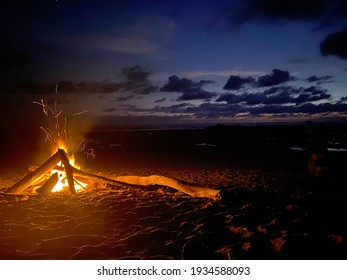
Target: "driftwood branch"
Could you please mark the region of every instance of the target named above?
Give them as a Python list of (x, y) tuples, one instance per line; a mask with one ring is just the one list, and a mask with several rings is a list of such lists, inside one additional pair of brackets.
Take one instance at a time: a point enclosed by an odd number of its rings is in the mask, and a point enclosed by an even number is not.
[(147, 186), (158, 185), (170, 187), (194, 197), (208, 198), (216, 200), (220, 200), (220, 191), (215, 189), (210, 188), (191, 184), (175, 179), (167, 177), (156, 175), (152, 175), (147, 177), (135, 176), (120, 176), (109, 178), (85, 172), (78, 169), (72, 167), (75, 175), (83, 178), (101, 181), (103, 183), (118, 186), (124, 186), (124, 184), (130, 185)]
[(114, 178), (115, 181), (135, 185), (147, 186), (156, 185), (167, 186), (192, 196), (195, 197), (208, 198), (216, 200), (220, 200), (220, 191), (210, 188), (191, 184), (175, 179), (163, 176), (156, 175), (152, 175), (147, 177), (133, 176), (120, 176)]

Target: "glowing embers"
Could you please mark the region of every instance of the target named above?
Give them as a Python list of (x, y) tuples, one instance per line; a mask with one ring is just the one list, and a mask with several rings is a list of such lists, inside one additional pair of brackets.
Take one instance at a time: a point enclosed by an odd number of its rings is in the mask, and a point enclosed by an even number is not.
[[(67, 176), (65, 171), (63, 171), (64, 169), (62, 162), (57, 163), (57, 168), (56, 168), (51, 171), (52, 175), (57, 174), (57, 181), (54, 186), (51, 192), (59, 192), (69, 188)], [(76, 192), (80, 192), (87, 188), (87, 184), (80, 181), (75, 178), (74, 179), (74, 188)], [(71, 160), (70, 164), (75, 167), (71, 162)]]

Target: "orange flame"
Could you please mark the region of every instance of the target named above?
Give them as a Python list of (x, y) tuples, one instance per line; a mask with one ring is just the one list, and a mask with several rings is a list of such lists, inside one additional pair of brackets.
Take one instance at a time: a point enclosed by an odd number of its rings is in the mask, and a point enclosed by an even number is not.
[[(52, 190), (52, 192), (58, 192), (62, 191), (66, 188), (68, 188), (68, 183), (65, 171), (63, 169), (61, 170), (57, 170), (51, 171), (51, 173), (56, 172), (58, 173), (58, 181)], [(82, 182), (75, 179), (75, 183), (74, 185), (76, 192), (80, 192), (85, 189), (86, 189), (87, 185), (87, 184)], [(78, 164), (76, 163), (74, 155), (72, 155), (68, 157), (70, 165), (76, 168), (79, 168)], [(64, 142), (66, 141), (61, 141), (61, 143), (57, 143), (59, 149), (63, 149), (66, 153), (67, 149), (67, 148)], [(61, 161), (58, 164), (59, 167), (63, 167), (63, 165)]]

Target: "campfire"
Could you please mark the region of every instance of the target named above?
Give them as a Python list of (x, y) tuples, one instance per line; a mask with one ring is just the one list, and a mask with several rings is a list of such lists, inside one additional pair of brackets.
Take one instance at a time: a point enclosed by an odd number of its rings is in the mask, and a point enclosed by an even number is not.
[[(83, 186), (86, 187), (86, 185), (79, 181), (74, 178), (74, 168), (71, 164), (66, 153), (63, 149), (59, 149), (56, 153), (40, 166), (35, 170), (28, 174), (6, 191), (9, 193), (21, 193), (29, 187), (31, 186), (35, 187), (37, 193), (45, 195), (51, 192), (55, 192), (63, 190), (67, 186), (72, 194), (74, 194)], [(42, 186), (37, 187), (41, 182)]]
[(16, 194), (20, 194), (29, 187), (34, 187), (39, 195), (48, 195), (54, 192), (68, 188), (71, 194), (75, 194), (79, 191), (88, 188), (89, 184), (81, 181), (82, 180), (86, 180), (93, 183), (93, 185), (103, 184), (106, 185), (122, 187), (131, 185), (144, 186), (158, 185), (159, 186), (167, 186), (195, 197), (209, 198), (215, 200), (221, 200), (220, 191), (214, 189), (185, 182), (176, 179), (158, 175), (144, 176), (119, 176), (112, 178), (105, 177), (90, 173), (85, 172), (73, 166), (70, 162), (66, 153), (63, 149), (59, 149), (56, 153), (36, 169), (25, 176), (6, 191), (6, 193)]
[[(26, 175), (12, 186), (6, 190), (6, 194), (21, 194), (30, 187), (36, 194), (46, 196), (50, 194), (67, 190), (73, 195), (86, 189), (90, 186), (95, 186), (100, 184), (121, 187), (132, 185), (143, 186), (157, 185), (170, 187), (194, 197), (199, 197), (208, 198), (216, 200), (220, 200), (220, 191), (211, 188), (200, 186), (175, 179), (158, 175), (153, 175), (145, 177), (139, 176), (119, 176), (110, 178), (82, 171), (75, 161), (74, 153), (68, 153), (69, 149), (69, 139), (67, 131), (67, 118), (65, 117), (62, 125), (60, 119), (62, 111), (57, 109), (57, 101), (55, 100), (53, 109), (43, 100), (34, 103), (39, 104), (42, 108), (44, 115), (50, 119), (52, 124), (53, 129), (49, 127), (41, 127), (46, 136), (46, 141), (50, 143), (53, 150), (51, 157), (39, 166), (34, 168)], [(87, 155), (95, 156), (92, 150), (88, 150)], [(73, 115), (79, 115), (87, 111), (83, 111)]]

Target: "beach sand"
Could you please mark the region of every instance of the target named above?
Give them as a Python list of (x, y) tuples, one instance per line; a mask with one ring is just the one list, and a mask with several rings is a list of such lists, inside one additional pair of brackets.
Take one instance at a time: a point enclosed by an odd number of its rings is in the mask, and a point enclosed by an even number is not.
[[(28, 193), (21, 195), (0, 194), (0, 259), (347, 259), (346, 153), (329, 153), (329, 173), (319, 178), (308, 175), (306, 168), (307, 154), (301, 151), (294, 151), (287, 148), (293, 144), (302, 144), (290, 138), (291, 132), (287, 132), (285, 139), (279, 128), (272, 134), (267, 131), (263, 134), (258, 129), (228, 128), (217, 127), (202, 130), (128, 131), (95, 131), (86, 135), (86, 145), (92, 148), (96, 158), (88, 158), (81, 167), (85, 171), (111, 178), (124, 175), (148, 176), (155, 174), (221, 190), (222, 199), (218, 201), (202, 198), (195, 198), (168, 187), (160, 186), (123, 186), (97, 185), (90, 186), (83, 192), (73, 195), (67, 192), (55, 193), (45, 197)], [(39, 164), (34, 160), (37, 150), (20, 147), (13, 153), (7, 149), (1, 161), (0, 186), (5, 190), (25, 175), (29, 164)]]

